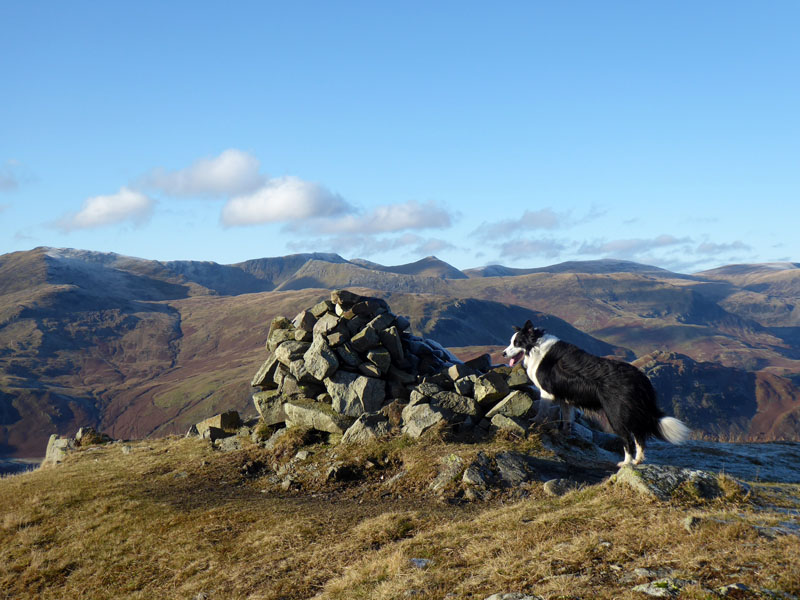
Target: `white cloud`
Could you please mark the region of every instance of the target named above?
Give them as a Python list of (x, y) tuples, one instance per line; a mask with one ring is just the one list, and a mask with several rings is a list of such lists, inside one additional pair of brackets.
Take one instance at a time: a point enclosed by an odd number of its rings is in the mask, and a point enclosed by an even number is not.
[[(352, 214), (333, 219), (321, 219), (308, 223), (308, 227), (321, 234), (372, 234), (396, 232), (410, 230), (446, 228), (452, 224), (453, 217), (446, 209), (432, 202), (422, 204), (415, 201), (410, 201), (405, 203), (379, 206), (366, 214), (358, 215)], [(299, 228), (293, 226), (293, 231)]]
[(500, 256), (514, 259), (521, 259), (528, 258), (532, 256), (542, 256), (548, 258), (554, 258), (559, 256), (563, 251), (567, 249), (567, 245), (560, 241), (549, 239), (542, 239), (540, 240), (513, 240), (499, 245)]
[(261, 188), (251, 193), (235, 197), (228, 200), (222, 210), (221, 221), (226, 226), (250, 225), (263, 223), (300, 221), (330, 217), (351, 212), (353, 208), (340, 196), (315, 183), (305, 181), (292, 175), (268, 180)]
[(264, 177), (259, 173), (260, 165), (259, 160), (250, 154), (237, 149), (227, 149), (217, 157), (199, 159), (187, 168), (174, 171), (167, 171), (162, 168), (155, 169), (141, 179), (139, 184), (144, 187), (159, 190), (168, 195), (180, 197), (222, 197), (242, 194), (251, 192), (264, 184)]
[(577, 251), (580, 254), (603, 256), (613, 256), (623, 258), (632, 258), (655, 249), (670, 247), (691, 243), (691, 238), (678, 238), (674, 236), (664, 234), (651, 239), (626, 239), (607, 241), (584, 242)]
[(140, 224), (146, 221), (151, 216), (155, 201), (143, 194), (123, 186), (118, 193), (111, 195), (90, 197), (84, 203), (82, 209), (78, 212), (65, 215), (56, 223), (57, 227), (65, 231), (94, 228), (130, 221), (136, 224)]
[(696, 251), (701, 254), (707, 254), (711, 255), (731, 252), (736, 251), (742, 251), (751, 250), (750, 246), (738, 240), (731, 243), (720, 243), (720, 244), (709, 242), (704, 242), (698, 245)]
[(288, 247), (296, 251), (309, 251), (323, 249), (327, 251), (350, 256), (367, 257), (380, 255), (384, 253), (399, 250), (403, 251), (403, 255), (416, 256), (427, 256), (447, 250), (458, 249), (452, 244), (442, 239), (425, 237), (412, 233), (407, 233), (397, 236), (388, 236), (380, 237), (361, 234), (344, 235), (326, 238), (298, 240), (287, 243)]

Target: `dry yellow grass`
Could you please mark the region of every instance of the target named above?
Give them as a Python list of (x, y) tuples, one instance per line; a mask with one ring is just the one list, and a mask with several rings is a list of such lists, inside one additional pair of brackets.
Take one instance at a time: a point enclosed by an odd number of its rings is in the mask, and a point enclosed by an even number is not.
[[(682, 598), (706, 598), (704, 589), (736, 582), (796, 594), (800, 593), (800, 537), (789, 535), (770, 538), (759, 535), (751, 523), (777, 523), (782, 515), (756, 508), (751, 497), (711, 502), (662, 503), (645, 499), (626, 489), (605, 484), (589, 486), (559, 498), (546, 497), (539, 486), (532, 486), (529, 499), (514, 502), (501, 495), (490, 503), (447, 504), (426, 490), (439, 458), (454, 451), (466, 456), (477, 448), (434, 440), (412, 443), (401, 440), (348, 449), (315, 445), (308, 461), (343, 461), (364, 467), (360, 481), (324, 482), (285, 492), (268, 481), (273, 468), (285, 462), (304, 436), (297, 436), (274, 453), (253, 447), (223, 455), (198, 439), (151, 440), (133, 443), (127, 455), (119, 444), (78, 451), (59, 467), (0, 479), (0, 598), (203, 598), (294, 599), (381, 599), (417, 597), (482, 599), (495, 592), (523, 591), (551, 598), (561, 595), (584, 598), (643, 598), (630, 588), (644, 580), (633, 573), (637, 567), (672, 569), (675, 576), (699, 582), (684, 589)], [(410, 474), (384, 495), (385, 480), (402, 467)], [(688, 514), (704, 517), (693, 531), (686, 531), (682, 521)], [(254, 477), (245, 465), (266, 465), (262, 476)], [(430, 559), (430, 564), (415, 567), (412, 558)], [(500, 449), (513, 442), (500, 439)], [(792, 498), (776, 491), (774, 498)]]

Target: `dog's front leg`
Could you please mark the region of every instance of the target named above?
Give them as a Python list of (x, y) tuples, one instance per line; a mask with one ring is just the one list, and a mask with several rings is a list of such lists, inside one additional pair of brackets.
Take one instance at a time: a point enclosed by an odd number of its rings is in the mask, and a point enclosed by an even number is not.
[(573, 406), (568, 404), (561, 404), (562, 418), (562, 431), (566, 434), (571, 434), (573, 430), (573, 425), (575, 417), (575, 410)]
[(538, 407), (537, 412), (534, 418), (533, 417), (533, 422), (537, 424), (542, 424), (546, 422), (549, 418), (550, 414), (552, 410), (552, 404), (550, 400), (540, 397), (538, 403)]

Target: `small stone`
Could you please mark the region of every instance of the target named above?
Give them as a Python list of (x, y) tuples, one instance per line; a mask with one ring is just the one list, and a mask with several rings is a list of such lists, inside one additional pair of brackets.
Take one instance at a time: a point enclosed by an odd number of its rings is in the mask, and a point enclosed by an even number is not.
[(296, 426), (303, 426), (320, 431), (342, 434), (352, 424), (352, 419), (333, 411), (329, 405), (312, 401), (289, 401), (283, 406), (287, 417), (286, 421), (287, 427)]
[(367, 351), (367, 360), (369, 361), (377, 367), (381, 376), (387, 373), (391, 365), (391, 355), (385, 348), (380, 347)]
[(279, 424), (284, 422), (286, 416), (283, 407), (283, 403), (284, 399), (277, 390), (270, 390), (256, 393), (252, 397), (254, 405), (264, 424), (269, 425)]
[(553, 479), (546, 481), (543, 485), (543, 489), (548, 495), (557, 497), (565, 494), (577, 488), (576, 482), (568, 479)]
[(345, 289), (335, 290), (331, 292), (331, 302), (342, 307), (345, 311), (351, 308), (356, 304), (364, 300), (365, 297)]
[(345, 444), (352, 443), (361, 443), (382, 437), (389, 433), (389, 420), (382, 414), (379, 413), (375, 414), (363, 414), (357, 418), (355, 422), (349, 427), (342, 438), (341, 443)]
[(413, 438), (418, 438), (425, 432), (445, 418), (442, 412), (435, 410), (428, 404), (418, 404), (413, 406), (409, 405), (402, 411), (403, 425), (402, 432)]
[(266, 389), (273, 389), (277, 387), (274, 381), (275, 372), (279, 363), (278, 359), (272, 354), (261, 366), (251, 382), (251, 386), (256, 387), (260, 387)]
[(682, 522), (685, 529), (690, 533), (694, 532), (702, 521), (701, 517), (693, 516), (689, 516), (684, 518)]
[(448, 368), (447, 373), (450, 379), (454, 382), (462, 378), (470, 376), (475, 374), (475, 370), (469, 367), (464, 364), (454, 364)]
[(292, 339), (283, 343), (275, 349), (274, 354), (280, 363), (287, 367), (295, 360), (301, 359), (310, 346), (310, 344), (303, 342), (299, 342)]
[(411, 558), (410, 563), (415, 567), (419, 569), (423, 569), (427, 568), (432, 565), (432, 560), (424, 558)]
[(464, 365), (473, 369), (478, 372), (485, 373), (491, 369), (491, 356), (487, 353), (474, 358), (464, 362)]
[(499, 402), (486, 414), (486, 418), (491, 419), (497, 414), (501, 414), (510, 417), (514, 417), (522, 419), (528, 419), (534, 414), (536, 406), (534, 399), (524, 391), (514, 390)]
[(387, 350), (390, 354), (393, 362), (398, 363), (404, 360), (405, 356), (399, 331), (397, 327), (393, 325), (387, 329), (379, 331), (380, 342)]

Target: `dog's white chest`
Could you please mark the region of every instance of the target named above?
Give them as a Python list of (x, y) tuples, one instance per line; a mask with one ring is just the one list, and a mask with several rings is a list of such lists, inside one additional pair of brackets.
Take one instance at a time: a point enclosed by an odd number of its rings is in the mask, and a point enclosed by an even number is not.
[(559, 339), (551, 335), (545, 335), (542, 339), (525, 357), (525, 367), (529, 378), (540, 391), (540, 396), (546, 400), (555, 400), (555, 397), (547, 390), (543, 388), (536, 375), (540, 364), (542, 360), (549, 350)]

